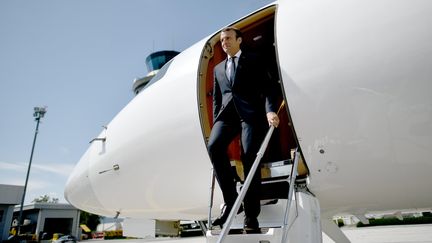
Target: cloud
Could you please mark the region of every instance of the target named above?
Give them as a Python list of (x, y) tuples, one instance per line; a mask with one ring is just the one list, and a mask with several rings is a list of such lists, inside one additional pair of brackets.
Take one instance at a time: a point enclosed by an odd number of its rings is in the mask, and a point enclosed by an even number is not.
[(15, 174), (13, 177), (9, 175), (1, 175), (0, 182), (0, 184), (18, 185), (24, 185), (25, 181), (25, 175), (22, 176), (18, 178), (17, 177)]
[(28, 184), (28, 190), (31, 191), (35, 191), (43, 189), (45, 189), (51, 185), (49, 182), (39, 179), (31, 179)]
[[(52, 185), (52, 183), (49, 183), (48, 178), (38, 178), (30, 177), (27, 187), (27, 190), (31, 190), (29, 191), (44, 189)], [(15, 178), (5, 178), (6, 180), (4, 183), (6, 184), (15, 185), (19, 185), (23, 186), (25, 183), (25, 179), (24, 177), (19, 179)], [(1, 180), (0, 179), (0, 183), (3, 183)]]
[(67, 155), (71, 154), (71, 150), (69, 148), (62, 146), (58, 149), (61, 151), (61, 152)]
[(49, 163), (48, 163), (44, 164), (36, 164), (32, 165), (32, 167), (39, 170), (43, 172), (47, 172), (63, 176), (69, 176), (74, 167), (74, 165), (70, 164)]
[[(44, 195), (48, 195), (52, 198), (59, 198), (60, 202), (66, 202), (63, 195), (64, 188), (67, 178), (73, 169), (75, 164), (59, 163), (47, 163), (33, 162), (27, 187), (26, 200), (26, 204), (30, 203), (34, 199)], [(27, 171), (28, 163), (15, 163), (0, 161), (0, 184), (24, 185)]]
[[(39, 173), (41, 172), (46, 173), (46, 172), (62, 176), (69, 176), (74, 167), (75, 166), (71, 164), (51, 163), (32, 163), (31, 173), (32, 172)], [(0, 171), (3, 172), (10, 171), (14, 171), (24, 173), (27, 171), (27, 165), (23, 163), (12, 163), (4, 162), (0, 161)]]
[(26, 170), (26, 168), (24, 164), (22, 163), (17, 163), (19, 164), (13, 163), (9, 163), (0, 161), (0, 170), (2, 171), (9, 170), (21, 172), (25, 172)]

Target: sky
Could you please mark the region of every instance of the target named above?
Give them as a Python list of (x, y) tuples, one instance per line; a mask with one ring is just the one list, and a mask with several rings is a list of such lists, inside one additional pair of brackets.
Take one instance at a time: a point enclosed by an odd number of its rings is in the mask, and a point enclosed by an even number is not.
[(28, 204), (36, 198), (45, 195), (58, 199), (62, 203), (66, 202), (63, 193), (67, 179), (76, 164), (89, 146), (89, 141), (98, 135), (102, 129), (134, 96), (132, 89), (133, 80), (138, 77), (144, 77), (148, 72), (145, 63), (145, 58), (154, 51), (167, 50), (183, 51), (202, 39), (253, 11), (272, 2), (267, 0), (159, 0), (155, 1), (145, 0), (0, 0), (0, 180), (0, 184), (24, 185), (36, 124), (33, 115), (33, 108), (37, 106), (46, 106), (47, 112), (41, 121), (32, 162), (25, 203)]

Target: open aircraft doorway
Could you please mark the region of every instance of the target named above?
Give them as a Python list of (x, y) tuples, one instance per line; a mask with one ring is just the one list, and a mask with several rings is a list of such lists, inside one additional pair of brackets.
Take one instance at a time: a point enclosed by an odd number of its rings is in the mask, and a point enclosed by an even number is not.
[[(242, 49), (256, 53), (263, 59), (262, 63), (266, 65), (271, 80), (278, 89), (277, 96), (277, 100), (280, 107), (279, 111), (280, 123), (279, 127), (275, 130), (266, 153), (263, 159), (263, 163), (274, 161), (286, 161), (291, 159), (292, 151), (298, 148), (298, 144), (293, 125), (289, 116), (289, 108), (284, 97), (277, 59), (275, 36), (275, 21), (276, 5), (272, 5), (242, 19), (232, 25), (241, 30), (243, 34)], [(200, 112), (199, 110), (203, 136), (207, 143), (213, 123), (213, 100), (212, 96), (213, 90), (213, 70), (215, 66), (223, 60), (226, 56), (222, 49), (220, 41), (220, 31), (211, 37), (206, 44), (201, 57), (198, 76), (198, 93)], [(237, 136), (230, 145), (228, 153), (240, 179), (244, 180), (243, 170), (241, 160), (241, 149), (239, 136)], [(299, 176), (304, 177), (308, 176), (308, 169), (302, 158), (299, 168)], [(266, 172), (262, 169), (263, 178), (266, 178)]]

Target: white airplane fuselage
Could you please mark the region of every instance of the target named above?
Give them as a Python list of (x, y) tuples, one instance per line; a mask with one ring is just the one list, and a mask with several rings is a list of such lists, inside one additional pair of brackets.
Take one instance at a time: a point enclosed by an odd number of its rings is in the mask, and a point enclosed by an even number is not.
[[(274, 8), (274, 43), (282, 89), (298, 144), (308, 168), (308, 189), (319, 199), (322, 213), (333, 214), (343, 212), (352, 213), (413, 208), (432, 208), (432, 198), (432, 1), (424, 0), (335, 1), (310, 0), (306, 1), (280, 1), (265, 8)], [(203, 116), (199, 96), (203, 54), (210, 40), (217, 36), (218, 32), (177, 55), (159, 76), (160, 80), (143, 90), (113, 119), (98, 137), (106, 139), (93, 141), (69, 178), (65, 192), (66, 199), (78, 208), (102, 215), (113, 216), (118, 212), (125, 217), (157, 219), (206, 219), (208, 211), (211, 165), (202, 128)], [(216, 204), (223, 202), (219, 188), (215, 196)]]

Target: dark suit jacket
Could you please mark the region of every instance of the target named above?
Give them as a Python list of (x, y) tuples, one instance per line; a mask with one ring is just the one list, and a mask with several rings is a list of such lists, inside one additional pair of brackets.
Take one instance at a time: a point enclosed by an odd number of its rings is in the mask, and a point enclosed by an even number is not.
[(234, 82), (232, 86), (226, 75), (225, 70), (227, 59), (215, 66), (214, 71), (213, 107), (213, 118), (215, 123), (229, 103), (233, 102), (240, 117), (250, 124), (265, 119), (265, 112), (277, 112), (276, 95), (275, 88), (264, 64), (260, 63), (260, 59), (255, 55), (246, 52), (242, 52), (237, 65)]

